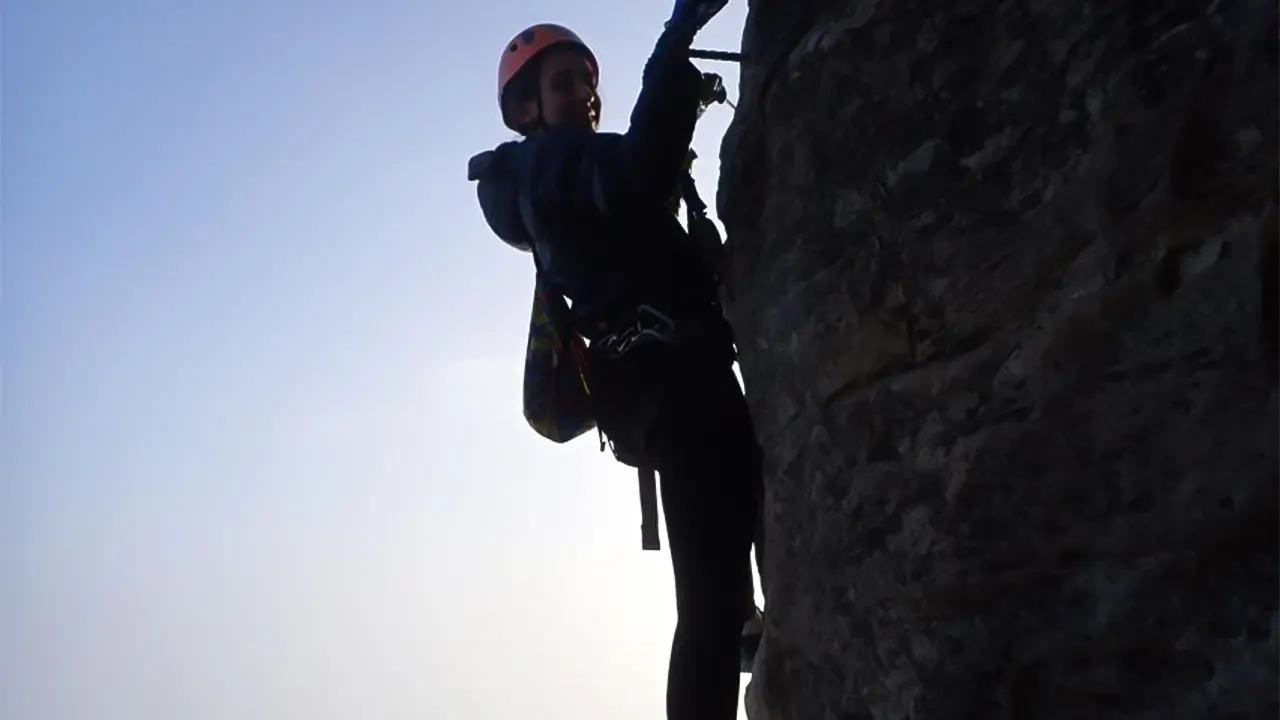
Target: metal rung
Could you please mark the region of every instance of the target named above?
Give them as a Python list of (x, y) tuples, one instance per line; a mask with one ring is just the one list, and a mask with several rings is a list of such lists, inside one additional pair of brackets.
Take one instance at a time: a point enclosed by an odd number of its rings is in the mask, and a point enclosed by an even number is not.
[(690, 57), (694, 59), (712, 60), (730, 62), (741, 62), (742, 56), (739, 52), (691, 49), (689, 53)]

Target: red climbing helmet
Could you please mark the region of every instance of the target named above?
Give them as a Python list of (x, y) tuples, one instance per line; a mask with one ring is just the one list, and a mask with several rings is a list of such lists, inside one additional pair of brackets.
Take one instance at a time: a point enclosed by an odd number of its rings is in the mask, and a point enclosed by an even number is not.
[(512, 124), (507, 120), (506, 109), (502, 107), (502, 96), (507, 85), (528, 62), (550, 47), (568, 44), (577, 46), (585, 53), (598, 77), (598, 62), (594, 54), (576, 33), (561, 25), (545, 23), (531, 26), (517, 35), (506, 45), (499, 64), (498, 81), (498, 98), (504, 122), (509, 128)]

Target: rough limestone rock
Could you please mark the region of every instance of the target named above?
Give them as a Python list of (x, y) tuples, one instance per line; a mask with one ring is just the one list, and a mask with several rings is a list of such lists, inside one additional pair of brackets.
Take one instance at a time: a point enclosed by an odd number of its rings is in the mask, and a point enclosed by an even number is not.
[(1277, 596), (1280, 591), (1280, 411), (1277, 404), (1277, 13), (1275, 0), (828, 0), (753, 0), (745, 33), (740, 111), (723, 145), (719, 211), (732, 245), (727, 300), (739, 337), (742, 370), (767, 454), (766, 639), (747, 698), (754, 720), (938, 719), (1275, 718), (1280, 708)]

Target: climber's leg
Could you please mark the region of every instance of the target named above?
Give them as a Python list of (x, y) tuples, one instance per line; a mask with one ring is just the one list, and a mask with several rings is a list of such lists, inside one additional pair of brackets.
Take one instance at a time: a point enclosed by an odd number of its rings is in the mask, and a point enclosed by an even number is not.
[[(755, 531), (759, 456), (745, 403), (733, 374), (728, 368), (716, 375), (701, 393), (691, 391), (685, 396), (700, 406), (684, 408), (677, 426), (671, 443), (665, 443), (660, 472), (661, 494), (675, 578), (678, 616), (669, 669), (667, 696), (668, 720), (735, 720), (739, 691), (739, 653), (741, 632), (751, 606), (752, 585), (750, 552)], [(703, 422), (696, 432), (688, 423), (696, 419)]]

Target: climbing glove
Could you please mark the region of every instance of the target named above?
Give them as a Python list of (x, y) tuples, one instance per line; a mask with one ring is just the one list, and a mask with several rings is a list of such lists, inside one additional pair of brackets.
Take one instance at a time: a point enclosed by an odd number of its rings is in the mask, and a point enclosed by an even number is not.
[(678, 26), (686, 29), (690, 36), (700, 30), (717, 14), (728, 4), (728, 0), (675, 0), (672, 14), (667, 23), (668, 26)]

